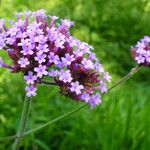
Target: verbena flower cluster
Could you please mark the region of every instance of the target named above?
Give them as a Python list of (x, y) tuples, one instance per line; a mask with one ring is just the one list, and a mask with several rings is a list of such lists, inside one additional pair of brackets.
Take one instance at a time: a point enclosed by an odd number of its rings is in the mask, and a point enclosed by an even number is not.
[(144, 38), (137, 42), (137, 44), (133, 47), (131, 48), (132, 54), (138, 64), (146, 66), (149, 66), (150, 68), (150, 37), (148, 36), (144, 36)]
[[(111, 80), (111, 76), (109, 76), (108, 72), (105, 72), (102, 65), (96, 57), (95, 53), (93, 51), (93, 47), (87, 43), (81, 41), (70, 35), (70, 27), (74, 26), (74, 22), (70, 20), (66, 19), (60, 19), (59, 21), (57, 16), (47, 16), (44, 10), (39, 10), (35, 12), (26, 12), (17, 14), (17, 21), (12, 21), (8, 22), (3, 19), (0, 20), (0, 49), (6, 50), (8, 54), (12, 61), (12, 65), (8, 65), (3, 62), (2, 58), (0, 58), (0, 66), (10, 69), (13, 72), (22, 72), (27, 85), (26, 88), (26, 95), (29, 97), (36, 96), (37, 85), (40, 84), (45, 76), (49, 76), (53, 78), (53, 80), (60, 88), (62, 95), (68, 96), (72, 98), (77, 101), (81, 100), (90, 104), (92, 108), (101, 103), (101, 93), (107, 92), (107, 86), (106, 82)], [(59, 23), (55, 23), (57, 19)]]

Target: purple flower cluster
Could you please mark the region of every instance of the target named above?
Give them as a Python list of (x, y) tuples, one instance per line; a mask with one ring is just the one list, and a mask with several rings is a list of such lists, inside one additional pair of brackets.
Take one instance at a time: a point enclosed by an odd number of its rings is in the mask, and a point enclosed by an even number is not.
[[(40, 84), (45, 76), (49, 76), (60, 88), (62, 95), (68, 96), (77, 101), (81, 100), (90, 104), (92, 108), (101, 103), (101, 93), (107, 92), (107, 81), (111, 81), (111, 77), (108, 73), (104, 71), (102, 64), (97, 59), (92, 46), (85, 42), (82, 42), (74, 37), (70, 35), (70, 30), (71, 26), (74, 26), (74, 22), (66, 19), (61, 19), (59, 23), (55, 23), (58, 17), (54, 16), (47, 16), (44, 10), (39, 10), (35, 12), (29, 12), (21, 13), (17, 14), (17, 21), (11, 22), (8, 27), (8, 22), (3, 19), (0, 20), (0, 49), (6, 50), (11, 60), (13, 65), (8, 65), (3, 62), (2, 58), (0, 58), (0, 66), (8, 68), (13, 72), (22, 72), (27, 85), (26, 90), (27, 97), (36, 96), (37, 85)], [(47, 23), (50, 18), (50, 24)]]
[(133, 47), (131, 49), (132, 54), (137, 63), (141, 65), (148, 66), (150, 67), (150, 37), (148, 36), (144, 36), (144, 38), (137, 42), (137, 44)]

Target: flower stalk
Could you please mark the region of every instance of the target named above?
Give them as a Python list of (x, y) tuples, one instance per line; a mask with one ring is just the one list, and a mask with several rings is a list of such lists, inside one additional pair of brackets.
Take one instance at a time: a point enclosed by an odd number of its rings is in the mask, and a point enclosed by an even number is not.
[[(64, 119), (70, 116), (76, 112), (82, 109), (86, 106), (87, 106), (86, 102), (85, 104), (83, 104), (71, 111), (52, 120), (36, 128), (30, 130), (21, 134), (21, 138), (27, 135), (31, 134), (48, 126)], [(119, 85), (123, 83), (129, 79), (136, 73), (141, 69), (141, 66), (137, 66), (135, 67), (126, 75), (120, 80), (111, 86), (108, 90), (109, 93), (112, 89), (113, 89)], [(19, 133), (18, 135), (8, 136), (9, 137), (0, 138), (0, 142), (7, 140), (20, 139), (19, 138)], [(47, 81), (43, 83), (45, 84), (52, 85), (51, 84), (51, 83), (49, 84), (49, 82)], [(19, 140), (15, 140), (17, 141)], [(15, 142), (17, 143), (19, 142)]]
[(13, 146), (13, 150), (18, 150), (20, 146), (22, 140), (23, 134), (25, 130), (29, 114), (30, 105), (31, 101), (31, 98), (27, 97), (26, 97), (24, 102), (23, 109), (22, 113), (20, 126), (19, 129), (17, 136), (18, 137), (15, 141)]
[(137, 66), (131, 69), (131, 71), (126, 75), (122, 78), (120, 79), (122, 80), (120, 80), (111, 86), (108, 90), (108, 93), (110, 91), (117, 86), (125, 82), (129, 79), (136, 73), (140, 70), (142, 66), (140, 65)]

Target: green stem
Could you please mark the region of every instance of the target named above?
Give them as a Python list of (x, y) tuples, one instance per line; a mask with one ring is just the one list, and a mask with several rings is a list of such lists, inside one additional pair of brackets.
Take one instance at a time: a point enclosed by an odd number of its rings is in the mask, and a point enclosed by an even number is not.
[(13, 146), (13, 150), (18, 150), (21, 143), (24, 131), (26, 127), (27, 122), (29, 114), (29, 110), (31, 101), (31, 98), (27, 97), (26, 97), (24, 102), (23, 109), (22, 113), (20, 126), (19, 129), (17, 136), (18, 137), (15, 141)]
[(81, 105), (73, 110), (69, 112), (54, 119), (38, 127), (28, 131), (23, 134), (23, 136), (25, 136), (32, 133), (37, 131), (48, 126), (57, 122), (66, 118), (70, 116), (76, 112), (80, 110), (86, 106), (88, 105), (85, 103)]
[(142, 66), (137, 66), (133, 68), (132, 68), (130, 72), (122, 78), (120, 79), (122, 80), (120, 80), (111, 86), (108, 90), (109, 91), (110, 91), (114, 88), (120, 84), (124, 83), (126, 81), (131, 78), (134, 74), (140, 70)]
[[(37, 131), (48, 126), (57, 122), (68, 117), (78, 111), (84, 108), (87, 104), (83, 104), (73, 110), (69, 112), (54, 119), (36, 128), (30, 130), (24, 133), (22, 136), (25, 136)], [(108, 91), (109, 92), (117, 86), (123, 83), (129, 79), (137, 72), (138, 72), (141, 67), (142, 66), (137, 66), (134, 68), (126, 75), (120, 80), (116, 83), (112, 85), (113, 86), (109, 88)], [(6, 138), (0, 138), (0, 142), (6, 140), (11, 140), (16, 138), (20, 138), (19, 137), (18, 135), (13, 135), (15, 136), (4, 137)], [(46, 84), (48, 84), (47, 80), (45, 83)]]
[[(37, 131), (50, 125), (67, 117), (68, 117), (79, 110), (83, 109), (87, 104), (83, 104), (73, 110), (59, 117), (44, 124), (38, 127), (28, 131), (24, 133), (24, 136), (32, 133)], [(120, 80), (113, 85), (113, 86), (108, 89), (108, 93), (109, 92), (117, 86), (123, 83), (129, 79), (137, 72), (138, 72), (141, 67), (142, 66), (137, 66), (134, 68), (132, 68), (132, 70)]]
[(45, 80), (42, 80), (41, 83), (45, 85), (45, 84), (50, 85), (58, 86), (58, 84), (54, 82), (50, 82)]

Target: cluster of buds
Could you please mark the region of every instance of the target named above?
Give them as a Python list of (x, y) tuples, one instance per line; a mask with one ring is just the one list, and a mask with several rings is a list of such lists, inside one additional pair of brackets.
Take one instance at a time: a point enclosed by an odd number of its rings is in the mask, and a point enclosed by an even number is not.
[(29, 97), (36, 96), (37, 85), (40, 84), (45, 76), (49, 76), (59, 87), (62, 95), (68, 96), (77, 101), (81, 100), (89, 104), (93, 107), (101, 103), (101, 93), (107, 92), (107, 81), (111, 81), (111, 76), (109, 76), (108, 72), (105, 72), (102, 65), (96, 57), (95, 53), (93, 51), (93, 47), (86, 42), (82, 42), (74, 37), (70, 33), (70, 27), (74, 26), (74, 22), (70, 20), (66, 19), (60, 19), (58, 24), (56, 21), (59, 18), (55, 16), (47, 16), (44, 10), (39, 10), (35, 12), (26, 12), (17, 14), (17, 21), (10, 21), (8, 26), (8, 22), (3, 19), (0, 20), (0, 49), (6, 51), (12, 61), (12, 65), (8, 65), (3, 62), (2, 58), (0, 58), (0, 66), (10, 69), (14, 73), (22, 72), (27, 85), (26, 88), (26, 95)]
[(142, 65), (150, 67), (150, 37), (148, 36), (144, 36), (144, 38), (137, 42), (137, 44), (133, 47), (131, 47), (132, 56), (133, 56), (136, 61), (139, 65)]

